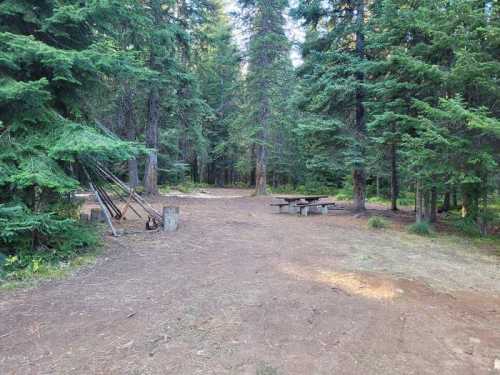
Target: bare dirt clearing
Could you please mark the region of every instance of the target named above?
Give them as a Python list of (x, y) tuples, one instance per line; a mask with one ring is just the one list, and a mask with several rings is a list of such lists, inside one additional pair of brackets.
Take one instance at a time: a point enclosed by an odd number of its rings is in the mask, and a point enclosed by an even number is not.
[[(327, 374), (495, 374), (495, 359), (500, 358), (500, 265), (497, 258), (471, 251), (467, 246), (437, 239), (418, 238), (395, 230), (373, 231), (366, 229), (365, 218), (355, 218), (351, 213), (335, 211), (328, 216), (300, 217), (274, 214), (268, 205), (270, 198), (236, 197), (248, 195), (249, 191), (208, 189), (209, 194), (229, 197), (217, 199), (164, 197), (158, 204), (175, 204), (181, 207), (181, 228), (176, 234), (148, 233), (131, 234), (107, 241), (107, 249), (96, 265), (64, 280), (49, 282), (35, 289), (0, 294), (0, 374), (7, 374)], [(132, 220), (126, 225), (138, 228), (140, 224)]]

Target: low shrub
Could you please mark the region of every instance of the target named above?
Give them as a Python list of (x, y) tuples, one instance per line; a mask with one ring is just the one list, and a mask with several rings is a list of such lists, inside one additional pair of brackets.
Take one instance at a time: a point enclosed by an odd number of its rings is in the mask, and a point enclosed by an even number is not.
[(64, 274), (64, 269), (73, 264), (87, 263), (88, 254), (100, 246), (101, 240), (97, 231), (91, 226), (75, 223), (68, 225), (63, 233), (58, 233), (48, 244), (41, 248), (37, 249), (32, 249), (27, 246), (9, 254), (3, 254), (0, 257), (0, 282), (17, 281), (23, 281), (38, 277), (56, 277)]
[(165, 194), (167, 194), (171, 192), (171, 189), (169, 185), (162, 185), (158, 187), (160, 188), (159, 189), (160, 193)]
[(454, 220), (452, 223), (453, 227), (460, 232), (465, 235), (471, 237), (477, 237), (481, 236), (481, 232), (480, 227), (474, 220), (469, 219), (465, 219), (459, 218), (461, 219)]
[(433, 234), (433, 230), (431, 226), (428, 222), (422, 221), (423, 222), (419, 222), (409, 225), (407, 228), (408, 232), (414, 234), (424, 236), (428, 236)]
[(374, 216), (375, 217), (370, 217), (368, 221), (368, 227), (374, 229), (381, 229), (386, 228), (389, 226), (389, 222), (386, 220), (382, 218)]

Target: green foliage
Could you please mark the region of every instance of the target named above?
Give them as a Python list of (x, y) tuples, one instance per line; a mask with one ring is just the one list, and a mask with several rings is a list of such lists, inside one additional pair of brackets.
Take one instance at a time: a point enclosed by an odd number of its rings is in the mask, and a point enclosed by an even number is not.
[(4, 255), (2, 265), (0, 265), (0, 283), (6, 284), (16, 281), (29, 281), (36, 278), (51, 278), (63, 275), (67, 267), (82, 265), (92, 260), (91, 253), (99, 247), (101, 242), (100, 237), (94, 228), (73, 223), (67, 224), (61, 231), (51, 233), (50, 248), (41, 249), (33, 251), (27, 247), (22, 248), (11, 255)]
[(386, 220), (380, 217), (372, 216), (374, 217), (370, 217), (367, 223), (368, 227), (372, 229), (383, 229), (388, 227), (389, 226), (389, 222)]
[(477, 237), (481, 236), (481, 232), (480, 227), (477, 223), (477, 222), (469, 218), (459, 218), (453, 221), (453, 227), (461, 233), (467, 235), (465, 236), (473, 237)]
[(418, 235), (423, 236), (428, 236), (433, 235), (434, 232), (431, 225), (427, 222), (423, 221), (408, 225), (407, 229), (409, 233)]
[(75, 1), (57, 2), (39, 1), (34, 9), (32, 2), (22, 0), (17, 2), (7, 1), (0, 5), (0, 250), (9, 256), (4, 268), (9, 272), (25, 268), (34, 273), (53, 259), (63, 259), (79, 249), (91, 245), (91, 236), (74, 222), (77, 206), (67, 198), (80, 186), (79, 175), (75, 172), (82, 157), (94, 157), (100, 160), (115, 161), (128, 159), (137, 151), (131, 144), (108, 136), (95, 128), (87, 110), (85, 98), (103, 86), (111, 77), (133, 71), (137, 74), (141, 70), (126, 56), (116, 52), (108, 32), (120, 19), (107, 17), (117, 3), (81, 2)]

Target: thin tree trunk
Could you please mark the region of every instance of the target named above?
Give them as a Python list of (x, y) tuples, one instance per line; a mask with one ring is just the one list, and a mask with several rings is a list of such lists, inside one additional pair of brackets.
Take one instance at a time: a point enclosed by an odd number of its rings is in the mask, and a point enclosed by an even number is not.
[[(124, 89), (124, 95), (123, 99), (125, 123), (125, 131), (126, 139), (130, 141), (136, 141), (137, 125), (135, 120), (134, 103), (134, 92), (127, 84)], [(132, 189), (139, 185), (139, 181), (138, 164), (136, 157), (134, 157), (128, 161), (128, 169), (129, 185)]]
[(379, 197), (380, 197), (380, 177), (377, 173), (376, 178), (376, 196)]
[(425, 219), (425, 215), (424, 196), (423, 187), (421, 182), (419, 179), (416, 184), (416, 222), (419, 223), (423, 222)]
[(458, 207), (458, 198), (456, 188), (453, 187), (451, 192), (452, 204), (452, 208), (455, 209)]
[(446, 191), (444, 195), (443, 204), (443, 212), (449, 212), (450, 208), (450, 203), (451, 195), (450, 191)]
[(158, 128), (160, 112), (160, 100), (158, 87), (154, 86), (150, 92), (148, 100), (148, 125), (146, 135), (146, 146), (151, 149), (148, 154), (146, 162), (144, 180), (144, 186), (145, 194), (150, 195), (158, 195), (158, 157), (157, 153), (158, 141)]
[(430, 194), (430, 211), (429, 220), (432, 224), (437, 222), (437, 191), (436, 187), (432, 187)]
[(398, 210), (397, 203), (399, 196), (399, 184), (397, 170), (397, 154), (396, 147), (395, 143), (392, 143), (390, 152), (391, 160), (391, 210), (396, 211)]
[[(155, 82), (153, 82), (148, 96), (147, 111), (147, 124), (145, 140), (146, 147), (150, 149), (145, 163), (144, 184), (144, 192), (148, 195), (158, 195), (158, 130), (160, 115), (160, 97), (159, 88)], [(155, 27), (159, 27), (163, 23), (161, 4), (159, 0), (150, 0), (150, 7)], [(155, 54), (156, 48), (151, 38), (149, 67), (153, 70), (161, 72), (162, 66), (157, 62), (157, 58)]]
[[(360, 149), (360, 154), (363, 158), (365, 153), (364, 145), (366, 134), (366, 127), (365, 110), (363, 102), (365, 96), (362, 84), (364, 80), (364, 73), (359, 70), (356, 74), (356, 78), (358, 82), (358, 86), (356, 90), (355, 127), (355, 134), (357, 145)], [(354, 168), (353, 173), (353, 182), (354, 204), (355, 210), (365, 210), (366, 188), (366, 178), (364, 165), (359, 165)], [(356, 21), (357, 25), (356, 34), (356, 53), (360, 59), (365, 59), (365, 47), (364, 22), (365, 7), (364, 0), (358, 0), (356, 3)]]
[(256, 184), (255, 189), (255, 195), (259, 196), (260, 195), (267, 195), (267, 146), (258, 144), (260, 145), (257, 146), (256, 159), (255, 180)]

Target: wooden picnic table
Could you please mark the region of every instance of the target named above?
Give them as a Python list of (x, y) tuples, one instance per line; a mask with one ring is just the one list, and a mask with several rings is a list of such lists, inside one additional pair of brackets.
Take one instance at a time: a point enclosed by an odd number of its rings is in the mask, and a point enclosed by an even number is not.
[(301, 201), (305, 201), (308, 202), (303, 204), (307, 205), (312, 204), (317, 202), (323, 198), (329, 198), (325, 195), (312, 195), (310, 196), (288, 196), (274, 197), (277, 199), (285, 200), (286, 204), (272, 204), (275, 206), (279, 206), (280, 212), (284, 212), (283, 211), (284, 206), (287, 206), (288, 213), (294, 213), (301, 209), (300, 208), (297, 203)]
[(289, 196), (275, 197), (276, 199), (280, 199), (284, 200), (288, 203), (293, 203), (302, 200), (304, 200), (308, 202), (313, 202), (318, 201), (323, 198), (328, 198), (328, 196), (324, 195), (312, 195), (310, 196)]
[(280, 199), (285, 201), (287, 203), (272, 203), (271, 206), (275, 206), (279, 207), (279, 212), (281, 213), (285, 212), (285, 206), (288, 213), (298, 213), (302, 216), (308, 216), (309, 212), (313, 212), (320, 213), (324, 215), (328, 214), (329, 209), (344, 209), (342, 208), (335, 208), (336, 204), (333, 202), (321, 201), (322, 198), (329, 198), (325, 195), (313, 195), (309, 196), (287, 196), (275, 197), (276, 199)]

